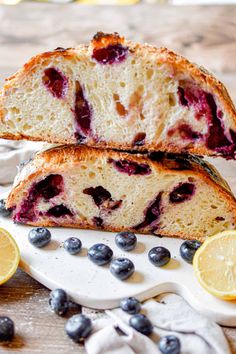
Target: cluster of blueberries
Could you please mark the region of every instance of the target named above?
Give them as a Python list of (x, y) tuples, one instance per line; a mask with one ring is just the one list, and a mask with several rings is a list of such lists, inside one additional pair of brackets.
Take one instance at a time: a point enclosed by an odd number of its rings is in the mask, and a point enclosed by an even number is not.
[[(119, 258), (112, 260), (113, 252), (110, 247), (102, 243), (98, 243), (90, 247), (88, 251), (88, 258), (97, 265), (101, 266), (110, 263), (110, 272), (116, 277), (121, 280), (125, 280), (133, 274), (135, 269), (133, 262), (127, 258)], [(161, 246), (151, 248), (148, 254), (148, 257), (151, 263), (156, 266), (161, 267), (167, 264), (171, 260), (171, 255), (168, 249)], [(40, 248), (45, 246), (51, 241), (51, 234), (48, 229), (41, 227), (33, 228), (29, 233), (29, 240), (32, 245)], [(115, 242), (118, 247), (124, 251), (130, 251), (134, 249), (137, 243), (137, 238), (135, 234), (127, 231), (124, 231), (117, 234), (115, 238)], [(180, 248), (180, 254), (183, 259), (189, 263), (192, 263), (195, 252), (201, 245), (201, 241), (193, 240), (183, 242)], [(63, 244), (64, 249), (71, 254), (74, 255), (81, 251), (82, 245), (81, 240), (75, 237), (69, 237)]]
[[(110, 270), (112, 274), (116, 277), (121, 280), (125, 280), (133, 274), (134, 270), (134, 265), (132, 261), (127, 258), (119, 258), (112, 260), (113, 254), (112, 249), (108, 246), (102, 243), (98, 243), (90, 247), (88, 251), (88, 257), (91, 261), (97, 265), (101, 266), (110, 263)], [(28, 238), (30, 243), (36, 247), (40, 248), (46, 246), (51, 240), (51, 234), (49, 230), (45, 228), (41, 227), (33, 228), (29, 233)], [(118, 234), (117, 233), (115, 241), (118, 247), (120, 247), (122, 250), (129, 251), (135, 248), (137, 242), (137, 238), (133, 233), (127, 232), (122, 232)], [(82, 244), (79, 238), (71, 237), (64, 241), (63, 246), (66, 251), (72, 255), (74, 255), (80, 252), (82, 247)]]
[[(136, 330), (144, 335), (148, 336), (152, 334), (153, 330), (153, 326), (150, 320), (143, 314), (139, 313), (141, 310), (141, 304), (137, 299), (133, 297), (125, 298), (120, 302), (120, 308), (127, 313), (131, 315), (129, 321), (129, 325)], [(82, 314), (76, 314), (69, 318), (65, 326), (65, 330), (67, 334), (72, 340), (76, 342), (80, 342), (89, 336), (92, 331), (92, 323), (90, 319), (86, 316)], [(56, 289), (51, 292), (49, 300), (49, 304), (53, 312), (59, 315), (64, 315), (68, 310), (70, 306), (70, 301), (66, 292), (62, 289)], [(158, 343), (158, 346), (162, 354), (179, 354), (181, 346), (178, 338), (172, 335), (168, 335), (161, 338)]]
[[(143, 314), (139, 313), (141, 310), (141, 304), (137, 299), (133, 297), (121, 299), (120, 308), (127, 313), (131, 315), (129, 319), (129, 325), (142, 334), (148, 336), (152, 334), (153, 330), (153, 326), (148, 317)], [(77, 343), (82, 341), (91, 334), (93, 327), (90, 318), (82, 314), (75, 314), (67, 320), (65, 327), (65, 331), (69, 338), (70, 338)], [(62, 289), (55, 289), (50, 293), (49, 304), (52, 311), (61, 317), (66, 314), (70, 308), (76, 307), (74, 303), (69, 298), (66, 292)], [(159, 350), (164, 354), (180, 354), (181, 345), (179, 340), (176, 336), (168, 335), (161, 338), (158, 343)], [(14, 336), (14, 322), (8, 317), (4, 316), (0, 316), (0, 342), (12, 340)]]

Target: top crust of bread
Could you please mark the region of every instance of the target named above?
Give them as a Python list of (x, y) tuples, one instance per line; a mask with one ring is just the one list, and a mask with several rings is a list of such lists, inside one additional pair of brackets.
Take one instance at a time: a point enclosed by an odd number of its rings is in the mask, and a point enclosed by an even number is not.
[[(164, 236), (176, 236), (188, 239), (198, 239), (202, 241), (205, 237), (229, 228), (233, 228), (235, 224), (236, 201), (227, 184), (211, 166), (200, 159), (192, 156), (157, 155), (149, 157), (143, 154), (134, 154), (109, 150), (90, 148), (83, 146), (61, 146), (37, 153), (29, 162), (25, 164), (17, 176), (12, 190), (7, 200), (7, 208), (13, 208), (13, 217), (16, 222), (21, 222), (36, 226), (63, 226), (96, 229), (100, 227), (94, 224), (94, 217), (101, 216), (104, 221), (104, 230), (117, 232), (126, 231), (138, 232), (134, 226), (143, 221), (143, 216), (153, 198), (163, 194), (163, 211), (160, 215), (161, 228), (155, 231)], [(24, 204), (34, 187), (40, 182), (53, 175), (62, 176), (66, 187), (61, 194), (55, 197), (52, 201), (41, 199), (42, 204), (37, 204), (29, 210), (38, 210), (41, 214), (37, 214), (36, 219), (24, 219)], [(118, 208), (107, 214), (94, 203), (84, 191), (98, 185), (103, 189), (108, 191), (116, 201), (125, 201)], [(169, 201), (170, 193), (179, 183), (188, 181), (198, 186), (197, 191), (190, 200), (173, 206)], [(110, 161), (121, 161), (123, 160), (141, 166), (149, 166), (151, 171), (150, 176), (132, 175), (123, 174), (111, 165)], [(74, 212), (73, 217), (57, 219), (45, 216), (45, 212), (56, 205), (64, 205)], [(142, 233), (150, 233), (152, 229), (148, 226), (138, 230)], [(134, 182), (139, 188), (133, 188)], [(23, 209), (23, 220), (20, 214)], [(31, 199), (37, 203), (39, 201)], [(129, 212), (127, 214), (127, 204)]]
[[(117, 160), (122, 159), (127, 159), (139, 163), (147, 163), (147, 157), (150, 165), (156, 169), (168, 172), (176, 171), (176, 163), (178, 167), (178, 160), (187, 161), (190, 170), (194, 171), (198, 174), (207, 182), (214, 185), (219, 185), (219, 188), (223, 189), (226, 196), (230, 200), (235, 202), (235, 198), (228, 184), (221, 176), (215, 168), (209, 163), (196, 156), (188, 155), (163, 154), (156, 162), (154, 158), (149, 158), (147, 154), (134, 154), (127, 152), (121, 152), (108, 149), (97, 149), (79, 145), (75, 146), (64, 145), (43, 150), (35, 154), (33, 158), (26, 162), (16, 177), (14, 183), (13, 193), (10, 193), (7, 202), (7, 207), (10, 208), (14, 205), (14, 201), (17, 194), (21, 187), (21, 182), (25, 183), (28, 178), (33, 181), (35, 177), (43, 172), (46, 176), (48, 171), (54, 168), (56, 172), (58, 166), (63, 166), (64, 165), (73, 169), (74, 164), (82, 160), (89, 160), (94, 161), (100, 157), (106, 159), (112, 158)], [(178, 173), (184, 175), (187, 168), (183, 170), (178, 169)]]
[[(5, 125), (6, 108), (5, 101), (21, 83), (27, 81), (27, 77), (37, 71), (40, 66), (45, 66), (45, 62), (62, 58), (69, 61), (79, 61), (88, 60), (88, 56), (91, 58), (93, 50), (111, 45), (121, 44), (129, 49), (129, 52), (133, 54), (137, 57), (147, 61), (151, 60), (159, 64), (165, 64), (170, 65), (173, 70), (173, 75), (178, 74), (178, 77), (185, 77), (186, 73), (196, 83), (207, 92), (211, 92), (214, 96), (218, 106), (225, 112), (227, 127), (236, 132), (236, 111), (233, 103), (224, 85), (204, 68), (190, 62), (183, 57), (165, 48), (157, 48), (147, 44), (139, 44), (126, 40), (117, 34), (106, 34), (98, 32), (89, 45), (80, 45), (74, 48), (62, 49), (64, 48), (58, 48), (53, 51), (40, 54), (35, 56), (27, 63), (14, 75), (6, 79), (5, 85), (0, 93), (0, 122)], [(2, 138), (18, 140), (22, 139), (39, 141), (43, 140), (52, 143), (67, 144), (76, 143), (76, 140), (73, 141), (65, 137), (59, 137), (56, 139), (48, 134), (31, 135), (26, 132), (22, 131), (12, 133), (9, 129), (6, 131), (0, 127), (0, 137)], [(161, 141), (157, 146), (153, 143), (148, 143), (143, 146), (138, 146), (137, 150), (143, 151), (148, 150), (150, 151), (159, 150), (179, 153), (185, 150), (174, 145), (166, 146), (165, 141)], [(85, 143), (90, 146), (120, 149), (124, 151), (131, 148), (121, 140), (120, 142), (103, 140), (95, 142), (88, 139)], [(187, 149), (189, 152), (202, 155), (217, 155), (214, 151), (210, 151), (204, 146), (195, 146), (192, 143)]]
[(218, 80), (205, 68), (194, 63), (192, 63), (184, 57), (164, 47), (155, 47), (146, 43), (142, 44), (130, 41), (118, 36), (121, 40), (117, 41), (117, 33), (111, 34), (104, 34), (103, 32), (99, 32), (92, 38), (97, 38), (92, 40), (90, 45), (81, 44), (73, 48), (56, 48), (55, 50), (42, 53), (34, 56), (18, 71), (13, 75), (5, 79), (6, 83), (0, 93), (2, 94), (13, 86), (15, 81), (26, 75), (27, 76), (30, 72), (34, 72), (44, 59), (49, 59), (52, 57), (63, 57), (70, 60), (81, 53), (87, 54), (87, 51), (91, 52), (92, 48), (116, 44), (121, 43), (127, 46), (131, 52), (135, 52), (144, 57), (151, 55), (156, 57), (157, 62), (169, 63), (175, 67), (177, 71), (182, 72), (189, 71), (193, 79), (195, 79), (205, 87), (211, 88), (219, 97), (226, 110), (230, 112), (234, 118), (236, 124), (236, 111), (233, 103), (224, 85)]

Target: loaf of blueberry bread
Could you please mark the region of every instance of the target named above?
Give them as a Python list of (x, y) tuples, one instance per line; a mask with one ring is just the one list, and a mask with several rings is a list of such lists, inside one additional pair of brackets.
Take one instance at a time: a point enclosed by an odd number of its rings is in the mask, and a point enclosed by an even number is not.
[(212, 167), (201, 159), (193, 156), (161, 153), (153, 153), (146, 155), (91, 148), (80, 145), (70, 146), (65, 145), (37, 153), (34, 158), (25, 165), (19, 173), (7, 201), (7, 207), (13, 210), (13, 219), (16, 223), (20, 223), (38, 226), (59, 226), (98, 229), (113, 231), (129, 230), (135, 232), (179, 237), (200, 240), (207, 236), (228, 229), (234, 228), (236, 221), (236, 202), (227, 184)]
[(125, 40), (117, 34), (106, 34), (98, 32), (94, 37), (90, 44), (66, 49), (61, 48), (35, 56), (17, 73), (8, 79), (0, 95), (0, 137), (10, 139), (42, 140), (53, 143), (66, 144), (82, 143), (88, 146), (121, 149), (119, 150), (162, 151), (181, 153), (185, 151), (195, 154), (206, 155), (221, 155), (227, 158), (234, 158), (236, 147), (236, 113), (235, 108), (224, 86), (207, 71), (165, 48), (158, 48), (148, 45), (142, 45)]

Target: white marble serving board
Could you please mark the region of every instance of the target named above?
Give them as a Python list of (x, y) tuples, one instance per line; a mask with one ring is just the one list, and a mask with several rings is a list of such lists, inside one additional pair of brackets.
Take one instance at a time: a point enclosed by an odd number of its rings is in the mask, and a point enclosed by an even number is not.
[[(236, 301), (228, 302), (215, 298), (204, 290), (195, 278), (192, 266), (182, 260), (179, 254), (179, 247), (183, 241), (178, 239), (162, 238), (145, 235), (137, 235), (138, 241), (137, 247), (132, 252), (124, 252), (115, 245), (115, 233), (85, 230), (58, 228), (50, 228), (52, 239), (51, 243), (42, 249), (37, 249), (28, 242), (28, 233), (32, 227), (20, 225), (15, 225), (9, 218), (0, 218), (0, 226), (8, 229), (17, 242), (21, 252), (21, 261), (20, 265), (27, 273), (50, 289), (63, 288), (72, 296), (75, 301), (84, 306), (99, 309), (107, 309), (117, 307), (121, 299), (128, 296), (134, 296), (141, 300), (144, 300), (164, 292), (174, 292), (181, 295), (197, 310), (220, 324), (228, 326), (236, 326)], [(93, 264), (87, 257), (87, 251), (90, 246), (101, 241), (111, 247), (114, 253), (114, 257), (128, 257), (135, 263), (135, 274), (126, 281), (117, 280), (109, 271), (109, 265), (100, 267)], [(170, 250), (172, 258), (169, 264), (161, 268), (153, 266), (148, 259), (148, 251), (155, 246), (164, 246)], [(236, 169), (236, 163), (219, 159), (213, 161), (229, 183), (234, 192), (236, 192), (236, 177), (234, 177)], [(71, 256), (63, 249), (62, 244), (64, 240), (74, 235), (82, 240), (83, 250), (77, 255)]]
[[(163, 292), (174, 292), (181, 295), (197, 310), (221, 324), (231, 326), (236, 326), (236, 302), (226, 302), (215, 298), (206, 292), (198, 283), (194, 275), (192, 266), (183, 261), (179, 254), (179, 247), (183, 241), (178, 239), (160, 238), (154, 236), (138, 235), (138, 243), (136, 249), (130, 252), (125, 252), (119, 249), (115, 244), (114, 238), (115, 234), (106, 232), (57, 228), (50, 228), (52, 235), (52, 240), (49, 245), (41, 249), (37, 249), (28, 242), (28, 233), (32, 227), (14, 225), (10, 219), (0, 218), (0, 227), (6, 228), (14, 237), (20, 249), (21, 255), (21, 261), (20, 265), (27, 273), (50, 289), (63, 288), (73, 297), (75, 301), (84, 306), (100, 309), (106, 309), (117, 307), (121, 299), (128, 296), (134, 296), (141, 300), (147, 299)], [(126, 281), (117, 280), (110, 272), (108, 265), (100, 267), (93, 264), (87, 257), (87, 251), (89, 247), (98, 242), (105, 243), (113, 249), (114, 257), (128, 257), (135, 263), (135, 274)], [(153, 266), (148, 259), (148, 251), (155, 246), (165, 246), (170, 250), (172, 258), (169, 264), (161, 268)], [(75, 236), (81, 239), (83, 246), (81, 253), (73, 256), (67, 253), (62, 246), (62, 241), (71, 236)]]

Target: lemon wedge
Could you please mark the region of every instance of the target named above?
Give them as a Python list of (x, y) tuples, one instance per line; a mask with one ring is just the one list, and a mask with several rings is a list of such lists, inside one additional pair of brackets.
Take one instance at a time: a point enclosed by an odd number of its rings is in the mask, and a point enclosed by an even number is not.
[(193, 263), (194, 271), (199, 282), (208, 292), (215, 296), (225, 300), (236, 300), (236, 230), (228, 230), (230, 231), (225, 231), (208, 238), (197, 251), (194, 256)]
[(20, 260), (20, 254), (19, 249), (15, 241), (8, 231), (2, 228), (0, 228), (0, 285), (4, 283), (11, 278), (16, 271)]

